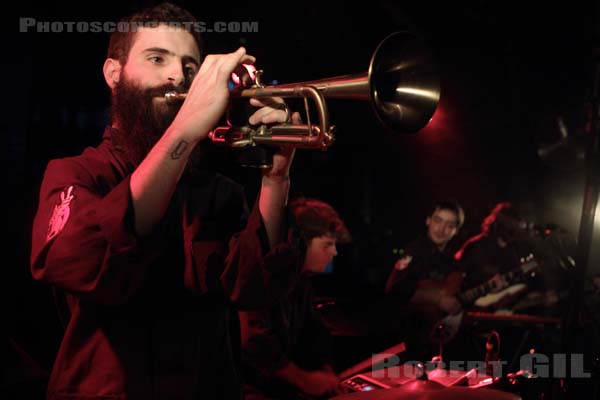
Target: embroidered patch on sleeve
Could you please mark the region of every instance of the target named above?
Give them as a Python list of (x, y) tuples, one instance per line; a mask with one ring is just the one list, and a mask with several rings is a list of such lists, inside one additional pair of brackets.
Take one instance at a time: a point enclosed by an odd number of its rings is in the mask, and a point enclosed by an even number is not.
[(395, 269), (401, 271), (407, 268), (412, 260), (412, 256), (408, 255), (407, 255), (397, 260), (394, 266)]
[(66, 223), (69, 217), (70, 213), (70, 202), (74, 199), (73, 192), (73, 186), (69, 187), (60, 194), (60, 203), (56, 205), (53, 210), (52, 216), (51, 216), (47, 233), (47, 241), (51, 240), (62, 230)]

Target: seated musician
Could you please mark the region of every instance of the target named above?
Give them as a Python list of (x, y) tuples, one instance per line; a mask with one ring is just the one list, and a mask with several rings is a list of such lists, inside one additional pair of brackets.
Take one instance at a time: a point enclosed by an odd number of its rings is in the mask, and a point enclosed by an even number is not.
[(395, 263), (386, 283), (386, 296), (395, 302), (405, 303), (407, 312), (415, 321), (411, 321), (418, 347), (424, 345), (422, 338), (430, 332), (433, 323), (446, 314), (456, 314), (460, 312), (462, 307), (455, 295), (460, 289), (462, 281), (462, 276), (456, 264), (448, 244), (456, 236), (464, 221), (464, 211), (460, 205), (452, 201), (442, 201), (435, 204), (430, 214), (426, 219), (426, 232), (406, 246), (401, 252), (401, 256)]
[(278, 303), (266, 310), (239, 313), (242, 344), (242, 358), (245, 399), (273, 399), (318, 398), (342, 393), (339, 379), (333, 371), (330, 350), (330, 336), (314, 303), (314, 291), (310, 281), (312, 275), (322, 273), (337, 253), (336, 244), (350, 242), (350, 234), (337, 212), (330, 205), (318, 200), (301, 198), (290, 203), (290, 208), (300, 235), (300, 240), (306, 247), (303, 266), (299, 280), (286, 297)]

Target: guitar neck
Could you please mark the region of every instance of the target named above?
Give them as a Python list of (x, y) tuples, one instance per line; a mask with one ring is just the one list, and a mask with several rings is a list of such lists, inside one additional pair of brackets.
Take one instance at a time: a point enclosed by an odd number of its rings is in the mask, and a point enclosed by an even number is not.
[[(469, 304), (473, 302), (480, 297), (484, 296), (492, 291), (497, 287), (494, 281), (489, 281), (466, 291), (458, 295), (458, 299), (464, 304)], [(508, 283), (514, 283), (523, 273), (522, 266), (513, 270), (507, 272), (501, 275), (502, 280)]]
[(491, 282), (487, 282), (483, 284), (459, 294), (458, 298), (461, 303), (465, 304), (469, 304), (473, 302), (478, 298), (488, 293), (493, 290), (495, 285)]

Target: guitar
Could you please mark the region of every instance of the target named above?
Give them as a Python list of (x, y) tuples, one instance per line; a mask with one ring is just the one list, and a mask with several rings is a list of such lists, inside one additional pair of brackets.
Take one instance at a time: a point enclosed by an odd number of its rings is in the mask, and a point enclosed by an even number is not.
[[(457, 295), (456, 296), (463, 305), (472, 304), (477, 308), (489, 308), (501, 304), (509, 298), (514, 297), (522, 293), (528, 286), (522, 283), (517, 283), (497, 292), (492, 293), (496, 288), (496, 282), (491, 280)], [(464, 311), (454, 315), (447, 315), (437, 321), (432, 330), (431, 337), (434, 342), (446, 343), (456, 336), (463, 321)], [(540, 266), (535, 259), (529, 258), (529, 261), (512, 270), (500, 275), (501, 279), (509, 285), (521, 280)]]
[[(492, 292), (497, 288), (495, 280), (490, 280), (482, 284), (457, 295), (457, 297), (462, 304), (473, 304), (478, 307), (484, 308), (488, 308), (492, 306), (508, 295), (518, 293), (525, 285), (521, 283), (508, 287), (498, 292)], [(500, 278), (509, 285), (521, 280), (540, 266), (535, 259), (530, 258), (527, 262), (512, 270), (500, 275)]]

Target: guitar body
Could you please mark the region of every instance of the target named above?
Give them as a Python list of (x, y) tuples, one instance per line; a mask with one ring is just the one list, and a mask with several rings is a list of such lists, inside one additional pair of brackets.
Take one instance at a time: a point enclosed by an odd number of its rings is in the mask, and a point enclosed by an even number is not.
[(449, 314), (444, 317), (437, 322), (433, 327), (431, 334), (431, 338), (433, 342), (445, 344), (454, 338), (458, 333), (463, 322), (464, 310), (459, 313), (454, 315)]
[[(452, 339), (457, 333), (462, 322), (462, 312), (455, 315), (448, 315), (447, 312), (432, 304), (419, 304), (415, 306), (421, 317), (423, 317), (429, 327), (429, 333), (432, 341), (437, 342), (441, 341), (444, 343)], [(439, 290), (450, 296), (454, 296), (459, 293), (463, 282), (463, 274), (459, 271), (454, 271), (449, 274), (443, 282), (439, 282), (432, 280), (422, 280), (418, 282), (417, 287), (421, 289), (432, 289)]]
[(454, 295), (458, 294), (461, 288), (463, 280), (463, 274), (459, 271), (452, 271), (446, 278), (443, 282), (439, 282), (429, 279), (422, 280), (417, 283), (417, 288), (428, 289), (435, 289), (440, 290), (449, 295)]

